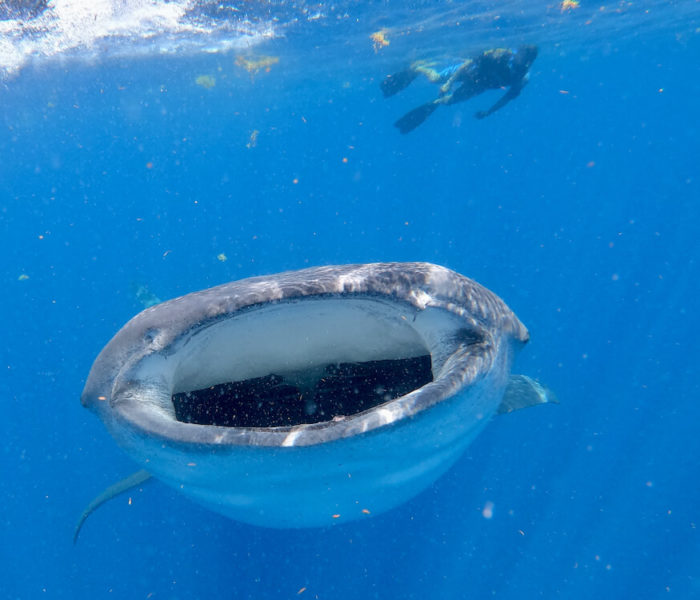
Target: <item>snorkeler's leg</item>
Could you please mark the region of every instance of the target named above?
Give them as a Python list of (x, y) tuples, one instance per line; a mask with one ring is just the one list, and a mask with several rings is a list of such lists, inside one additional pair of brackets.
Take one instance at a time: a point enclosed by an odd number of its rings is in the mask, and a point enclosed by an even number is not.
[(396, 121), (394, 125), (399, 129), (402, 134), (406, 134), (413, 130), (425, 121), (436, 109), (440, 103), (435, 101), (431, 101), (412, 110)]
[(434, 68), (436, 64), (435, 61), (423, 60), (416, 60), (408, 68), (388, 76), (381, 82), (380, 86), (385, 97), (389, 97), (394, 95), (407, 87), (415, 80), (418, 75), (423, 75), (432, 83), (437, 83), (443, 79), (443, 75)]
[(417, 72), (425, 76), (431, 83), (435, 83), (439, 82), (442, 78), (442, 74), (434, 68), (436, 63), (432, 61), (419, 60), (412, 63), (411, 68)]
[(449, 96), (443, 96), (443, 103), (450, 105), (465, 101), (485, 91), (484, 87), (475, 82), (468, 80), (459, 85)]

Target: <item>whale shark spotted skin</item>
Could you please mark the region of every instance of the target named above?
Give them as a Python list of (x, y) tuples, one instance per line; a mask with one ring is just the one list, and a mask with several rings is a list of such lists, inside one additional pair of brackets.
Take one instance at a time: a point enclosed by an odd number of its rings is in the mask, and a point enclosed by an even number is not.
[[(391, 509), (423, 490), (451, 466), (494, 414), (552, 400), (545, 388), (520, 375), (508, 389), (513, 358), (528, 339), (528, 331), (501, 299), (478, 283), (448, 269), (427, 263), (381, 263), (358, 265), (327, 266), (241, 280), (191, 294), (150, 307), (131, 319), (101, 351), (91, 370), (81, 398), (82, 404), (97, 413), (120, 446), (144, 469), (102, 494), (110, 497), (153, 476), (202, 504), (236, 520), (271, 527), (310, 527), (363, 518)], [(76, 535), (86, 516), (106, 498), (96, 499), (81, 517)]]

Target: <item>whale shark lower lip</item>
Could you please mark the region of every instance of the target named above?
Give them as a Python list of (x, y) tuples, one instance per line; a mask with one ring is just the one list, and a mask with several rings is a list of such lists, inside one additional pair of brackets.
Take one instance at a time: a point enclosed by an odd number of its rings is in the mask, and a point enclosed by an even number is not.
[(529, 340), (526, 328), (497, 296), (479, 284), (444, 267), (425, 263), (381, 263), (320, 267), (236, 281), (149, 307), (129, 321), (102, 350), (92, 367), (80, 401), (98, 414), (119, 445), (149, 473), (200, 503), (237, 520), (272, 527), (308, 527), (361, 518), (387, 510), (419, 493), (450, 467), (495, 413), (546, 400), (543, 392), (531, 399), (520, 381), (519, 392), (504, 399), (514, 355)]

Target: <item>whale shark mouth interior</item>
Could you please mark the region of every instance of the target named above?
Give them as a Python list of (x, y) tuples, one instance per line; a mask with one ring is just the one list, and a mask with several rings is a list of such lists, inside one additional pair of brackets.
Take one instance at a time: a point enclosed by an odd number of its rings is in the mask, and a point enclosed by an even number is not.
[(334, 363), (323, 366), (323, 375), (312, 388), (303, 388), (275, 373), (242, 381), (222, 383), (203, 389), (173, 394), (172, 399), (177, 420), (181, 422), (229, 427), (266, 427), (289, 426), (327, 421), (343, 416), (359, 413), (402, 396), (432, 381), (431, 360), (429, 354), (418, 357), (369, 361), (358, 363)]
[(405, 305), (373, 299), (329, 299), (265, 304), (202, 328), (186, 340), (174, 374), (170, 397), (175, 418), (178, 422), (227, 427), (268, 428), (325, 422), (366, 411), (407, 394), (433, 381), (435, 365), (429, 342)]

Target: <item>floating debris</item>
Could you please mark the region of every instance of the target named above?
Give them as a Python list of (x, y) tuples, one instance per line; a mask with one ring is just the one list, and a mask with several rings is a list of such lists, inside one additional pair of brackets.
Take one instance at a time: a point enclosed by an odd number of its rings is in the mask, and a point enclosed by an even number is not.
[(216, 80), (214, 76), (204, 74), (199, 76), (195, 78), (195, 83), (200, 86), (206, 89), (210, 89), (216, 86)]
[(247, 149), (248, 148), (252, 148), (256, 147), (259, 133), (259, 130), (255, 129), (250, 133), (249, 140), (246, 144)]
[(371, 34), (370, 37), (373, 43), (373, 47), (375, 54), (381, 49), (389, 45), (390, 45), (390, 41), (385, 37), (389, 30), (383, 28)]
[(573, 10), (579, 8), (580, 4), (579, 0), (562, 0), (560, 7), (561, 13), (569, 10)]
[(265, 55), (245, 57), (242, 55), (237, 55), (235, 62), (236, 66), (243, 68), (253, 76), (257, 74), (260, 70), (264, 70), (268, 74), (272, 66), (279, 63), (279, 57), (273, 56), (265, 56)]
[(137, 300), (145, 309), (159, 304), (163, 301), (152, 292), (145, 284), (141, 284), (136, 282), (132, 282), (130, 287), (133, 294)]

